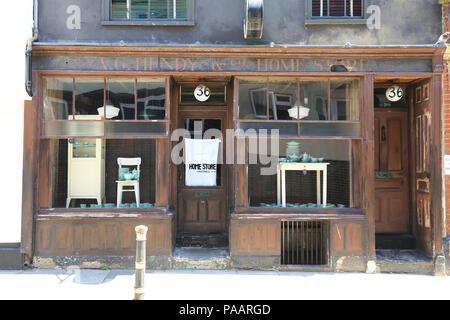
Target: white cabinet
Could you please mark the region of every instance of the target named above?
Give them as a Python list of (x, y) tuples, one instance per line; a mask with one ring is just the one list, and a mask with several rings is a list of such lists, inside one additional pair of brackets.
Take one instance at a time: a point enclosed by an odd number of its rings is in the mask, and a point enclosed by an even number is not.
[[(72, 199), (96, 199), (100, 206), (105, 196), (105, 139), (93, 139), (77, 138), (75, 139), (69, 139), (68, 148), (68, 185), (66, 207), (68, 208)], [(75, 120), (102, 120), (103, 116), (85, 115), (77, 115)], [(73, 120), (72, 115), (69, 120)]]

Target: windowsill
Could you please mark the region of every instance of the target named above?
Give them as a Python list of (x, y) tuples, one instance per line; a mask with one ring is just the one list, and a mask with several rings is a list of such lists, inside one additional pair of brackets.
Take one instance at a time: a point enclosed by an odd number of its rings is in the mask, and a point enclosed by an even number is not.
[(365, 25), (367, 24), (367, 20), (362, 18), (353, 19), (337, 18), (316, 18), (312, 19), (310, 18), (305, 20), (305, 25)]
[(106, 20), (102, 21), (102, 26), (135, 26), (154, 27), (163, 26), (186, 27), (195, 26), (195, 21), (189, 20), (151, 20)]

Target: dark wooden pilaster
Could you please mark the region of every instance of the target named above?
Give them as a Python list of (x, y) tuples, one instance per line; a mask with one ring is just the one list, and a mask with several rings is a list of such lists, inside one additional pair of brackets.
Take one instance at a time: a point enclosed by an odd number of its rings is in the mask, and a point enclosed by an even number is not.
[(442, 224), (442, 216), (443, 212), (442, 207), (442, 156), (441, 152), (442, 132), (441, 112), (442, 98), (442, 78), (441, 74), (436, 74), (432, 76), (431, 85), (431, 117), (432, 121), (431, 128), (430, 159), (431, 159), (430, 172), (431, 187), (433, 191), (431, 197), (431, 220), (434, 246), (433, 251), (433, 256), (439, 255), (443, 255), (442, 237), (443, 239)]
[(37, 118), (38, 120), (37, 98), (35, 98), (31, 101), (25, 101), (24, 106), (24, 135), (23, 158), (22, 206), (21, 252), (26, 255), (28, 259), (31, 259), (33, 252), (33, 240), (34, 220), (33, 220), (36, 202), (35, 199), (37, 177), (38, 149), (38, 137)]
[(161, 207), (167, 207), (169, 204), (169, 195), (170, 191), (169, 186), (169, 158), (170, 154), (169, 149), (169, 141), (166, 139), (157, 139), (156, 142), (156, 171), (155, 169), (156, 191), (155, 198), (156, 206)]
[(361, 153), (362, 161), (362, 171), (363, 183), (362, 188), (363, 208), (367, 216), (368, 222), (368, 260), (376, 260), (375, 245), (375, 190), (374, 186), (375, 182), (374, 161), (375, 144), (374, 129), (374, 75), (367, 75), (363, 77), (361, 92), (362, 94), (362, 112), (360, 116), (361, 120), (363, 141)]

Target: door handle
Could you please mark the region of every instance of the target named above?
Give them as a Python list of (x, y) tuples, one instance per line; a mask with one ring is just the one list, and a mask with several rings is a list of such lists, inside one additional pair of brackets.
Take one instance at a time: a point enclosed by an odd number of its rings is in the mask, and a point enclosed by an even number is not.
[(382, 142), (386, 141), (386, 129), (384, 125), (383, 125), (381, 129), (381, 141), (384, 141)]

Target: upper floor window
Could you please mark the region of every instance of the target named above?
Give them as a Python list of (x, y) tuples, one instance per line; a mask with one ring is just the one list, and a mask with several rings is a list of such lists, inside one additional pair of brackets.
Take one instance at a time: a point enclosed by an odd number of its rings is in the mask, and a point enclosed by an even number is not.
[(111, 18), (114, 19), (187, 19), (187, 0), (111, 0)]
[(194, 0), (103, 0), (104, 6), (104, 12), (103, 25), (109, 25), (190, 25), (194, 25)]
[(311, 17), (327, 17), (350, 18), (354, 18), (352, 17), (361, 18), (363, 15), (363, 0), (311, 0)]

